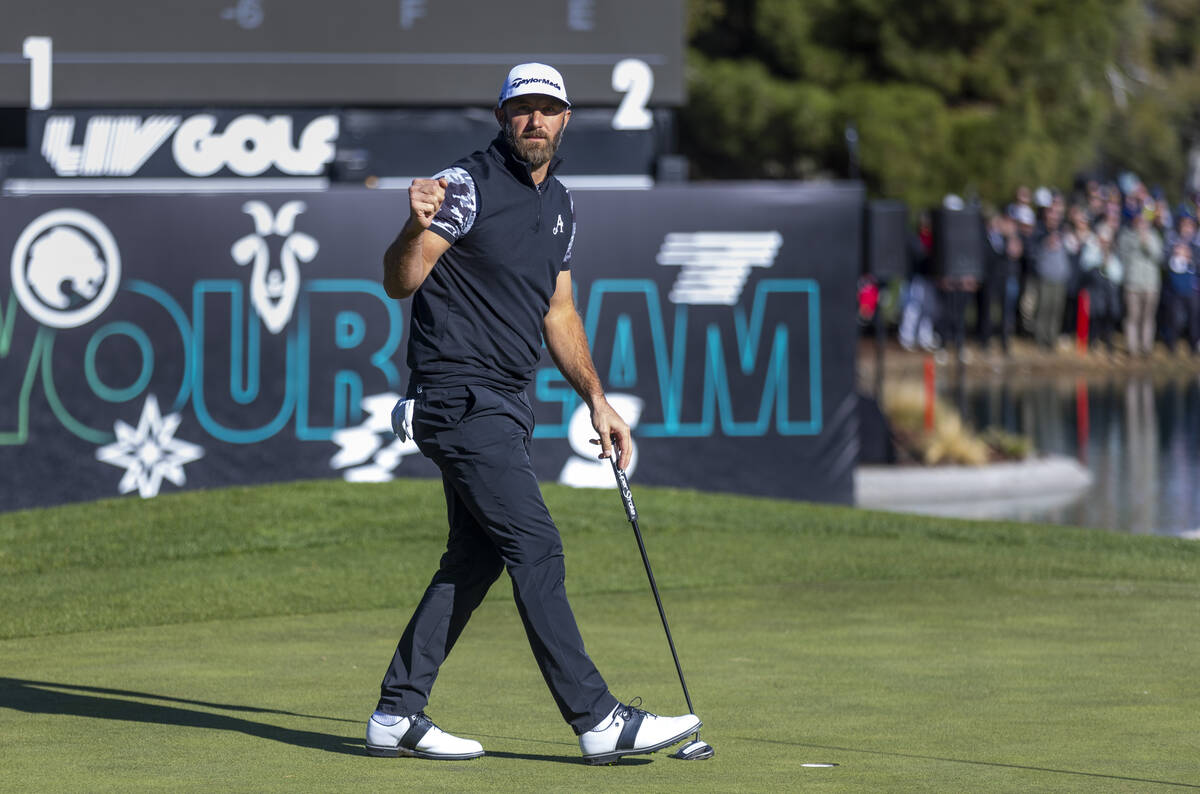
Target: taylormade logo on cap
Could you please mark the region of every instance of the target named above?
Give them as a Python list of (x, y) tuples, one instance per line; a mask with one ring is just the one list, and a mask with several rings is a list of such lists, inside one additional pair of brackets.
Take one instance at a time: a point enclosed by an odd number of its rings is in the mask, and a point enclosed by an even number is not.
[(531, 94), (538, 94), (552, 97), (570, 106), (562, 76), (555, 68), (540, 63), (526, 63), (515, 66), (511, 69), (502, 87), (497, 106), (514, 97)]

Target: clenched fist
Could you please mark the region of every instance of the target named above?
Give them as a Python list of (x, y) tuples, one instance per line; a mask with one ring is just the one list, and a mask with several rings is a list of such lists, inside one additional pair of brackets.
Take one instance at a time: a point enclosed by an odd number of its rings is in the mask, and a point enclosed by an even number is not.
[(410, 219), (422, 230), (429, 228), (435, 215), (443, 202), (447, 185), (447, 179), (426, 179), (416, 178), (409, 189), (410, 209)]

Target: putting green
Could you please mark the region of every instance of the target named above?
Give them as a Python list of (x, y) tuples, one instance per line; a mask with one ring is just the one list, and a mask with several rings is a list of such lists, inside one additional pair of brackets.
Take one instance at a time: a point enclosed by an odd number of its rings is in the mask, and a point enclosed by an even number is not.
[[(833, 508), (646, 489), (636, 491), (649, 550), (713, 760), (688, 763), (659, 754), (600, 768), (585, 767), (532, 662), (507, 585), (499, 582), (444, 667), (428, 711), (445, 728), (482, 741), (487, 757), (459, 763), (367, 758), (361, 739), (384, 667), (439, 549), (433, 483), (364, 489), (338, 484), (304, 484), (0, 516), (0, 628), (0, 790), (346, 790), (359, 785), (437, 791), (703, 790), (708, 791), (1137, 791), (1200, 785), (1200, 733), (1194, 729), (1200, 649), (1200, 558), (1193, 543), (1065, 529), (931, 520)], [(619, 698), (641, 697), (651, 711), (681, 712), (682, 696), (632, 538), (614, 494), (547, 490), (568, 545), (568, 588), (590, 652)], [(381, 541), (369, 519), (390, 504), (399, 491), (419, 500), (421, 520)], [(91, 549), (51, 553), (86, 507), (104, 518), (77, 529)], [(313, 504), (348, 504), (334, 529)], [(309, 518), (293, 521), (280, 511), (298, 499)]]

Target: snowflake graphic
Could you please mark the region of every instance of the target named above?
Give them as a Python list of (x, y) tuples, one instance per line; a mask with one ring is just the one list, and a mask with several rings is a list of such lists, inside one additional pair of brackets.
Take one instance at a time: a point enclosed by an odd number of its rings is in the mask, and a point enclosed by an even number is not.
[(117, 488), (121, 494), (129, 493), (136, 489), (144, 499), (157, 496), (164, 478), (181, 487), (187, 481), (182, 467), (203, 457), (205, 451), (199, 446), (173, 437), (181, 422), (180, 414), (161, 415), (156, 396), (148, 394), (136, 429), (118, 419), (113, 426), (117, 441), (97, 449), (96, 460), (127, 469)]

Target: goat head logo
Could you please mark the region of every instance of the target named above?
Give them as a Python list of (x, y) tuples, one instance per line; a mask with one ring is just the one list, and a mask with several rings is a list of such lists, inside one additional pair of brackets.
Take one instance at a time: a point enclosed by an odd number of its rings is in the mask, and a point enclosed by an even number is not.
[[(250, 295), (252, 304), (263, 323), (272, 334), (278, 334), (284, 329), (291, 318), (299, 292), (301, 282), (299, 264), (312, 261), (320, 249), (314, 237), (294, 230), (295, 220), (306, 208), (305, 202), (293, 201), (286, 203), (274, 214), (264, 201), (247, 201), (241, 209), (254, 220), (255, 232), (238, 239), (231, 248), (231, 256), (237, 264), (243, 266), (252, 264)], [(278, 268), (270, 268), (270, 250), (266, 238), (272, 235), (284, 237), (280, 248)]]

